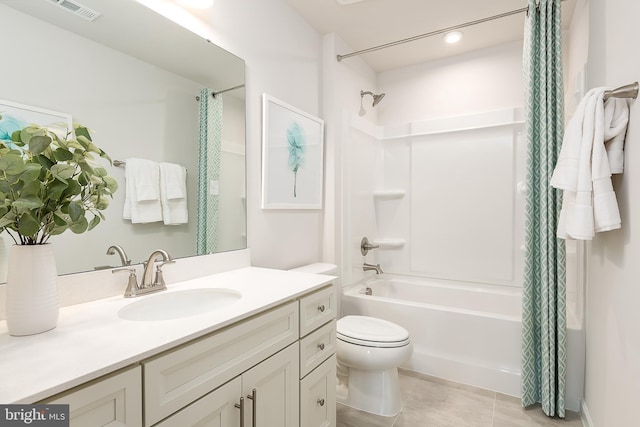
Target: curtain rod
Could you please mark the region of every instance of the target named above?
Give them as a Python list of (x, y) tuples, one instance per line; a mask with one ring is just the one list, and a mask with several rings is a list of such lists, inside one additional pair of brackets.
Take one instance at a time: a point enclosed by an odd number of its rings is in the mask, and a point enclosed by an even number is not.
[[(243, 84), (241, 85), (235, 86), (230, 88), (218, 91), (211, 91), (213, 92), (211, 94), (214, 99), (217, 95), (227, 92), (241, 88), (243, 88), (246, 86)], [(200, 96), (195, 96), (196, 100), (198, 101), (200, 100)]]
[(525, 12), (529, 9), (527, 7), (522, 8), (499, 14), (449, 27), (415, 36), (376, 46), (342, 55), (337, 55), (337, 61), (339, 62), (347, 58), (387, 48), (421, 39), (471, 26), (502, 18)]

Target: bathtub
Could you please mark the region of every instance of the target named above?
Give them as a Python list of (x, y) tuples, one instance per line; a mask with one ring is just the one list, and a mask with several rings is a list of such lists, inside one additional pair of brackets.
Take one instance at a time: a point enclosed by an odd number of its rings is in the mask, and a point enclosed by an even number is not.
[[(521, 289), (490, 285), (429, 279), (397, 275), (383, 274), (343, 288), (341, 300), (341, 315), (358, 314), (382, 318), (401, 325), (409, 331), (414, 347), (413, 357), (401, 367), (414, 371), (515, 396), (520, 396), (521, 298)], [(579, 411), (583, 387), (584, 357), (584, 334), (574, 315), (568, 312), (566, 408)], [(366, 294), (370, 288), (371, 295)]]

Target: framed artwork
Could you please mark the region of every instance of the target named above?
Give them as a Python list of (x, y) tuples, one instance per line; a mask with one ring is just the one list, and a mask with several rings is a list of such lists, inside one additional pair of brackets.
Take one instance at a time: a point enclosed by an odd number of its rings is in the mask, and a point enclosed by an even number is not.
[(324, 121), (264, 93), (263, 98), (263, 140), (262, 163), (262, 209), (322, 209), (323, 184)]
[(70, 114), (57, 112), (31, 106), (3, 100), (0, 100), (0, 140), (6, 144), (11, 144), (11, 134), (15, 131), (21, 129), (30, 124), (35, 124), (48, 127), (54, 130), (59, 129), (63, 137), (67, 131), (72, 129), (72, 117)]

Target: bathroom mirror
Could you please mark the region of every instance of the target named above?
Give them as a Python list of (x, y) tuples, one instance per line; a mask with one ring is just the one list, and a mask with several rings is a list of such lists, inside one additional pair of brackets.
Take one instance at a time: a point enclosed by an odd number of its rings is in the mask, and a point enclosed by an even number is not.
[[(107, 166), (110, 175), (117, 179), (120, 187), (105, 214), (106, 219), (91, 231), (78, 235), (69, 232), (50, 238), (55, 250), (59, 275), (122, 265), (118, 254), (106, 255), (107, 247), (120, 244), (134, 264), (144, 261), (155, 248), (165, 249), (175, 258), (246, 248), (244, 61), (133, 0), (65, 0), (60, 4), (53, 0), (1, 0), (0, 16), (4, 63), (0, 83), (0, 100), (71, 115), (73, 120), (91, 128), (94, 142), (114, 159), (140, 158), (183, 165), (187, 171), (186, 185), (188, 216), (187, 224), (166, 225), (161, 222), (135, 224), (123, 218), (126, 166)], [(222, 135), (216, 139), (219, 163), (217, 174), (206, 182), (206, 195), (201, 195), (199, 203), (216, 206), (206, 219), (207, 239), (213, 239), (206, 252), (196, 253), (198, 196), (200, 92), (206, 88), (210, 88), (221, 102), (213, 120), (222, 128)], [(15, 242), (4, 232), (0, 248), (0, 282), (6, 278), (7, 249)]]

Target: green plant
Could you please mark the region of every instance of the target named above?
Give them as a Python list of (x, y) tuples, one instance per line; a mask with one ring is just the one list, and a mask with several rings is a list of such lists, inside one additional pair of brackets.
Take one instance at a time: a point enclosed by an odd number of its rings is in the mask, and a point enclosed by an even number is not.
[[(77, 234), (93, 229), (105, 217), (101, 211), (107, 208), (112, 197), (118, 187), (116, 180), (108, 175), (106, 170), (95, 161), (98, 156), (111, 162), (109, 156), (92, 142), (89, 130), (82, 125), (74, 124), (72, 131), (61, 131), (55, 128), (30, 125), (12, 133), (10, 141), (0, 141), (0, 231), (6, 230), (16, 244), (31, 245), (46, 243), (50, 236), (60, 234), (68, 229)], [(89, 221), (86, 215), (93, 216)]]

